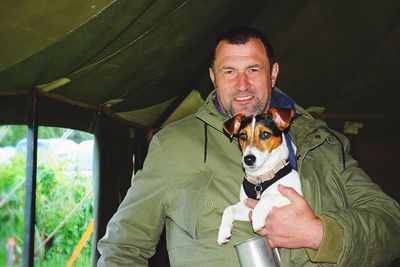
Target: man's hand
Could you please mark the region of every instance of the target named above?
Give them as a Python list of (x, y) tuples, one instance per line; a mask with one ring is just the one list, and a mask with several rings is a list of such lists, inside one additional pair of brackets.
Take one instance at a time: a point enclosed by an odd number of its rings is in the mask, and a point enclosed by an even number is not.
[[(280, 193), (291, 201), (290, 204), (280, 207), (273, 208), (267, 218), (265, 227), (260, 230), (258, 234), (268, 237), (272, 247), (293, 248), (307, 248), (318, 249), (323, 236), (323, 226), (321, 221), (315, 214), (304, 197), (298, 194), (293, 188), (280, 185), (279, 184), (278, 189)], [(246, 199), (246, 205), (253, 209), (258, 201), (248, 198), (250, 199)]]

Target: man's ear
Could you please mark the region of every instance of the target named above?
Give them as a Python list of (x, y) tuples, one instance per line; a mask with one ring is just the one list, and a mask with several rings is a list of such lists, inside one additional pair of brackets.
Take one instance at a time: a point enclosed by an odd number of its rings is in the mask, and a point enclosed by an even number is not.
[(273, 64), (271, 70), (271, 82), (272, 88), (274, 88), (278, 77), (279, 71), (279, 65), (277, 62)]
[(272, 118), (272, 119), (280, 130), (283, 131), (288, 128), (293, 117), (295, 112), (294, 111), (293, 109), (284, 109), (271, 107), (269, 111), (268, 111), (270, 114)]
[(231, 139), (232, 139), (232, 137), (238, 133), (241, 123), (242, 120), (244, 116), (243, 114), (237, 114), (237, 115), (224, 122), (223, 126), (225, 133), (226, 131)]
[(209, 68), (209, 75), (212, 82), (214, 86), (215, 89), (216, 87), (215, 80), (215, 76), (212, 68), (210, 66)]

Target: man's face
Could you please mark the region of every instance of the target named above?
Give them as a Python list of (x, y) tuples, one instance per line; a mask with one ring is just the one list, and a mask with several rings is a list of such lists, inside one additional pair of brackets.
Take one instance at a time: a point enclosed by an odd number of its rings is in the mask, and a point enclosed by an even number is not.
[(247, 116), (254, 115), (263, 112), (267, 104), (278, 75), (279, 67), (277, 63), (274, 64), (271, 72), (265, 48), (261, 40), (255, 38), (251, 38), (246, 44), (230, 44), (225, 41), (220, 42), (216, 48), (213, 68), (210, 68), (210, 77), (216, 89), (217, 96), (220, 104), (230, 118), (237, 114), (241, 113)]

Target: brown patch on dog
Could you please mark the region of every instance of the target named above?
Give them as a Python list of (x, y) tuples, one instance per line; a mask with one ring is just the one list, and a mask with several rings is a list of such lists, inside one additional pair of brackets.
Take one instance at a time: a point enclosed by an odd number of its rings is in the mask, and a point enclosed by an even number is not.
[[(245, 128), (241, 129), (238, 134), (239, 144), (242, 151), (248, 146), (253, 145), (260, 151), (271, 153), (270, 152), (274, 149), (278, 147), (282, 142), (282, 136), (275, 136), (272, 134), (272, 130), (268, 128), (261, 124), (256, 123), (255, 128), (255, 134), (253, 134), (252, 124), (250, 122)], [(267, 132), (271, 135), (266, 139), (259, 138), (263, 132)], [(247, 136), (247, 140), (243, 140), (240, 136), (244, 134), (248, 135)]]
[[(282, 137), (280, 136), (276, 136), (272, 135), (272, 131), (268, 128), (263, 125), (259, 124), (257, 125), (256, 126), (255, 133), (253, 143), (258, 150), (261, 151), (270, 153), (273, 149), (277, 148), (282, 142)], [(266, 132), (270, 133), (270, 134), (269, 138), (264, 140), (260, 138), (262, 132)]]
[(223, 125), (223, 130), (228, 133), (229, 137), (231, 138), (235, 135), (236, 135), (239, 129), (241, 124), (241, 120), (243, 119), (244, 115), (240, 114), (237, 114), (237, 115), (226, 121)]
[[(246, 127), (240, 130), (238, 134), (238, 139), (240, 148), (243, 150), (252, 143), (253, 136), (252, 129), (252, 125), (250, 122)], [(244, 140), (240, 137), (244, 134), (248, 135), (246, 140)]]
[(293, 119), (294, 114), (294, 110), (288, 109), (282, 109), (274, 108), (270, 108), (269, 113), (279, 129), (282, 131), (283, 131), (288, 127), (289, 127), (292, 117)]

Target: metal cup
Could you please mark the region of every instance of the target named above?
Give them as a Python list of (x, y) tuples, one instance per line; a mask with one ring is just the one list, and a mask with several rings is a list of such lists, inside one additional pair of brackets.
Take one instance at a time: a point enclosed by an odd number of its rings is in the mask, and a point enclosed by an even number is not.
[(266, 242), (265, 237), (258, 236), (238, 243), (234, 245), (238, 256), (241, 267), (280, 267), (280, 257), (278, 249), (273, 249), (269, 246), (269, 242)]

